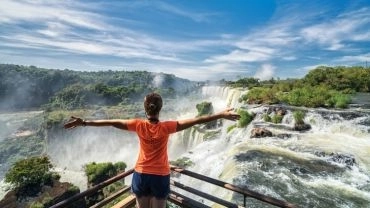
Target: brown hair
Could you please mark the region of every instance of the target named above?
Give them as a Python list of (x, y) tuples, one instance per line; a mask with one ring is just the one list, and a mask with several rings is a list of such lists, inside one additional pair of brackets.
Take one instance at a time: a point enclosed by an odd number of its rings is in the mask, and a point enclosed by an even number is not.
[(144, 99), (144, 108), (147, 115), (152, 116), (157, 115), (160, 111), (162, 107), (163, 101), (162, 103), (162, 99), (160, 95), (156, 93), (151, 93), (147, 95), (146, 95)]

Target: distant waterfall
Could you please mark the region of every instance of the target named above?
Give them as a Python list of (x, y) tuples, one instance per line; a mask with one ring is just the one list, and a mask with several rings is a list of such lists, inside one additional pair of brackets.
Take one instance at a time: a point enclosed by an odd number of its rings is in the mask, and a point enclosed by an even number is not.
[[(201, 91), (201, 97), (199, 98), (199, 102), (206, 101), (211, 102), (216, 112), (223, 110), (229, 107), (237, 108), (241, 106), (241, 104), (239, 101), (240, 96), (247, 92), (246, 90), (242, 89), (238, 89), (222, 86), (204, 86)], [(182, 145), (185, 151), (189, 150), (194, 147), (205, 141), (205, 137), (213, 139), (206, 137), (210, 135), (208, 134), (215, 135), (222, 130), (218, 129), (204, 131), (200, 131), (198, 127), (194, 127), (179, 133), (178, 134), (175, 139), (174, 145)], [(177, 147), (172, 147), (175, 149)], [(192, 115), (193, 117), (196, 115)], [(178, 150), (175, 151), (178, 152)]]
[(224, 86), (204, 86), (202, 89), (202, 95), (205, 97), (209, 97), (210, 99), (214, 98), (223, 100), (227, 107), (233, 107), (235, 108), (240, 106), (241, 105), (239, 101), (240, 96), (248, 92), (247, 91), (246, 89), (238, 88), (232, 88)]

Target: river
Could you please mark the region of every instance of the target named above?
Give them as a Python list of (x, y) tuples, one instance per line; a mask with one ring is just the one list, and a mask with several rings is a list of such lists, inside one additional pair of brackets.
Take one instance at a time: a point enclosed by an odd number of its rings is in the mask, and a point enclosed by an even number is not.
[[(216, 109), (221, 109), (226, 106), (247, 108), (249, 112), (254, 112), (257, 116), (247, 128), (237, 128), (228, 133), (226, 128), (233, 123), (228, 122), (224, 124), (218, 137), (212, 140), (202, 141), (203, 134), (196, 134), (185, 144), (193, 144), (193, 146), (186, 145), (187, 150), (181, 156), (190, 158), (196, 164), (188, 169), (235, 184), (273, 197), (291, 202), (303, 207), (331, 208), (336, 207), (370, 207), (370, 109), (364, 109), (365, 105), (356, 105), (353, 109), (339, 110), (301, 108), (306, 112), (305, 123), (310, 124), (312, 128), (308, 131), (302, 132), (292, 131), (293, 121), (292, 109), (288, 108), (287, 112), (281, 124), (268, 123), (263, 121), (262, 114), (268, 110), (271, 106), (256, 106), (242, 105), (237, 102), (239, 95), (246, 93), (223, 87), (206, 87), (203, 91), (204, 98), (213, 102)], [(241, 204), (243, 199), (241, 195), (234, 195), (224, 190), (184, 177), (182, 183), (194, 185), (205, 192), (214, 194)], [(250, 138), (253, 127), (263, 127), (271, 131), (276, 136), (261, 138)], [(273, 207), (249, 198), (247, 202), (247, 207)], [(368, 97), (362, 94), (361, 98), (366, 100)], [(180, 136), (180, 140), (188, 139)], [(182, 143), (177, 142), (175, 146)]]
[[(168, 101), (163, 108), (162, 120), (189, 118), (196, 116), (197, 112), (195, 105), (203, 101), (211, 101), (216, 112), (227, 107), (244, 108), (251, 112), (256, 113), (256, 117), (247, 128), (235, 128), (227, 133), (227, 128), (235, 122), (224, 121), (212, 138), (205, 139), (205, 134), (194, 129), (189, 132), (176, 133), (171, 138), (169, 146), (170, 160), (175, 160), (182, 157), (188, 157), (195, 164), (189, 167), (190, 170), (271, 196), (294, 203), (302, 207), (311, 207), (324, 208), (341, 207), (345, 208), (370, 207), (370, 112), (360, 99), (350, 109), (342, 110), (313, 109), (303, 108), (306, 113), (305, 122), (311, 125), (312, 129), (302, 132), (292, 131), (293, 121), (293, 109), (287, 107), (287, 112), (281, 124), (275, 124), (264, 122), (262, 116), (271, 106), (257, 106), (245, 105), (238, 102), (239, 97), (247, 91), (240, 89), (232, 89), (225, 87), (205, 86), (199, 94)], [(109, 162), (123, 161), (127, 163), (129, 168), (133, 166), (137, 156), (137, 141), (135, 135), (112, 128), (101, 128), (85, 127), (69, 131), (61, 130), (49, 138), (47, 151), (57, 169), (63, 175), (62, 180), (69, 181), (79, 186), (83, 190), (86, 186), (86, 181), (81, 174), (84, 164), (91, 162)], [(235, 202), (242, 204), (242, 196), (184, 177), (175, 179), (187, 184), (191, 184), (198, 189)], [(255, 127), (263, 127), (271, 131), (274, 136), (262, 138), (251, 138), (251, 130)], [(248, 198), (246, 207), (273, 207), (264, 203)], [(367, 96), (364, 97), (366, 103)]]

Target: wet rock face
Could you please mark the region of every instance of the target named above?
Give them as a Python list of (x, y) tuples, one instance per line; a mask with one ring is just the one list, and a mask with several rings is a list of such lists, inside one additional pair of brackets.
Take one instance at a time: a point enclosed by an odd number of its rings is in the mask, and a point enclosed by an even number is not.
[(214, 121), (213, 121), (205, 123), (205, 128), (209, 130), (210, 129), (214, 129), (218, 127), (219, 125), (218, 126), (218, 121), (216, 120)]
[(266, 113), (268, 114), (275, 113), (277, 115), (281, 116), (285, 116), (287, 112), (287, 110), (285, 108), (281, 107), (277, 107), (271, 106), (267, 111)]
[(284, 133), (282, 134), (278, 134), (274, 135), (278, 138), (283, 139), (288, 139), (292, 137), (292, 136), (293, 135)]
[(364, 114), (360, 112), (350, 111), (339, 111), (334, 113), (331, 111), (318, 111), (320, 110), (316, 111), (325, 119), (330, 120), (342, 120), (342, 119), (346, 120), (350, 120), (360, 117), (364, 116), (362, 115)]
[(306, 131), (311, 129), (311, 125), (309, 124), (304, 123), (302, 124), (294, 124), (293, 130), (298, 131)]
[(348, 154), (334, 153), (316, 152), (315, 151), (315, 155), (319, 156), (320, 157), (325, 157), (327, 161), (345, 165), (347, 168), (351, 168), (353, 166), (357, 164), (353, 155)]
[(370, 126), (370, 118), (367, 118), (359, 122), (360, 125), (369, 126)]
[[(53, 186), (42, 186), (41, 191), (34, 196), (30, 196), (20, 195), (17, 190), (13, 190), (7, 193), (1, 201), (0, 199), (0, 208), (28, 208), (30, 204), (34, 203), (38, 203), (45, 207), (49, 207), (71, 197), (81, 192), (79, 191), (81, 190), (73, 188), (73, 185), (67, 182), (54, 181)], [(70, 208), (85, 208), (86, 204), (84, 199), (81, 199), (68, 206)]]
[[(256, 167), (251, 167), (257, 169), (258, 171), (262, 171), (281, 170), (281, 168), (289, 170), (292, 174), (298, 175), (302, 177), (327, 176), (329, 174), (341, 174), (345, 171), (346, 167), (341, 166), (332, 162), (333, 161), (319, 159), (309, 160), (298, 158), (293, 155), (289, 155), (263, 150), (249, 150), (235, 156), (235, 160), (238, 162), (242, 162), (247, 161), (251, 164), (254, 162), (259, 165)], [(257, 178), (252, 181), (260, 180), (261, 176), (262, 175), (258, 174)]]
[(252, 128), (251, 134), (251, 138), (269, 137), (270, 137), (272, 136), (272, 132), (264, 128), (254, 128), (253, 130)]

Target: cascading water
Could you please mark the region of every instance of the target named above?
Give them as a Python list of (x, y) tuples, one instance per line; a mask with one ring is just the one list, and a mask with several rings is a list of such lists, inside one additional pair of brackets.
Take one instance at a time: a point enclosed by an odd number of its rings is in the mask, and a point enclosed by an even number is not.
[[(236, 108), (240, 107), (239, 99), (242, 94), (248, 91), (244, 89), (235, 89), (227, 87), (210, 86), (206, 86), (202, 88), (200, 96), (190, 102), (187, 103), (191, 106), (188, 110), (192, 112), (192, 113), (187, 112), (187, 113), (177, 118), (178, 119), (191, 118), (196, 116), (196, 112), (195, 108), (196, 104), (205, 101), (212, 102), (213, 107), (215, 112), (217, 112), (225, 109), (228, 107)], [(182, 131), (176, 135), (174, 141), (171, 141), (170, 155), (174, 157), (178, 156), (185, 151), (190, 149), (205, 141), (208, 138), (205, 131), (200, 131), (198, 127), (193, 128)], [(220, 131), (216, 129), (217, 130), (209, 130), (207, 131), (211, 136), (216, 135)], [(181, 145), (180, 149), (178, 146)]]
[[(225, 120), (218, 128), (201, 132), (193, 128), (171, 136), (169, 147), (170, 161), (182, 157), (188, 157), (195, 164), (187, 169), (250, 189), (258, 192), (294, 203), (302, 207), (370, 207), (370, 114), (369, 110), (353, 109), (340, 111), (303, 108), (306, 113), (305, 122), (311, 125), (311, 129), (304, 132), (293, 131), (293, 108), (287, 107), (287, 112), (281, 124), (268, 123), (263, 121), (262, 113), (267, 111), (270, 106), (247, 106), (238, 102), (239, 97), (247, 90), (213, 86), (204, 86), (199, 96), (194, 95), (165, 103), (164, 110), (160, 120), (192, 118), (197, 114), (195, 104), (205, 101), (212, 102), (215, 112), (231, 107), (237, 108), (242, 107), (257, 114), (252, 123), (245, 128), (235, 128), (227, 133), (227, 128), (235, 123)], [(67, 131), (60, 129), (48, 138), (48, 153), (51, 157), (54, 164), (61, 172), (65, 172), (63, 180), (77, 183), (81, 189), (85, 186), (82, 171), (83, 165), (90, 162), (110, 162), (123, 161), (132, 167), (137, 157), (138, 143), (135, 135), (112, 128), (100, 128), (86, 127)], [(219, 197), (232, 200), (242, 204), (242, 196), (181, 175), (178, 181)], [(272, 132), (273, 136), (262, 138), (251, 138), (251, 130), (255, 127), (263, 127), (268, 129)], [(247, 207), (273, 207), (264, 203), (248, 198)], [(215, 132), (211, 138), (207, 137), (210, 131)]]
[[(213, 177), (271, 196), (294, 203), (302, 207), (370, 207), (370, 114), (368, 110), (347, 110), (339, 111), (331, 110), (300, 108), (306, 112), (305, 122), (311, 125), (312, 129), (304, 132), (293, 131), (293, 108), (287, 107), (287, 112), (281, 124), (268, 123), (263, 121), (262, 114), (267, 111), (268, 106), (242, 106), (257, 115), (250, 125), (246, 128), (236, 128), (227, 134), (226, 128), (233, 123), (225, 122), (219, 135), (212, 140), (205, 141), (189, 149), (181, 156), (190, 158), (194, 164), (187, 169)], [(185, 184), (190, 184), (198, 189), (242, 204), (243, 197), (237, 194), (233, 195), (219, 188), (183, 176), (177, 179)], [(203, 94), (208, 95), (210, 100), (214, 100), (218, 107), (227, 107), (230, 100), (226, 99), (233, 91), (224, 92), (228, 89), (221, 87), (207, 87), (203, 90)], [(253, 127), (264, 127), (271, 131), (274, 136), (262, 138), (250, 138), (250, 133)], [(250, 198), (247, 202), (247, 207), (273, 207), (266, 204)], [(240, 108), (240, 104), (234, 104)]]
[(209, 99), (213, 101), (215, 105), (222, 108), (227, 107), (238, 107), (240, 106), (239, 99), (242, 94), (247, 92), (247, 90), (242, 88), (218, 87), (220, 86), (207, 86), (203, 87), (201, 92), (204, 99)]

